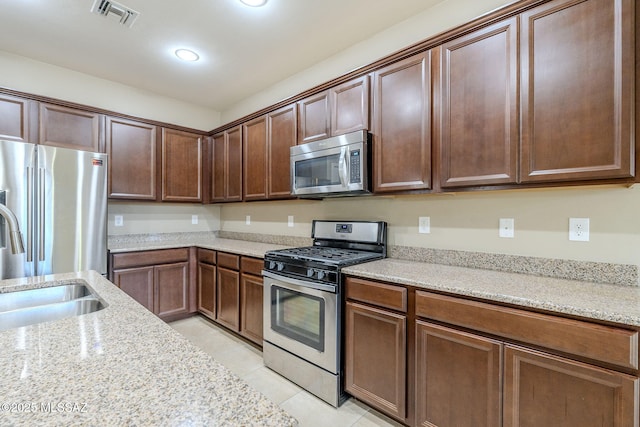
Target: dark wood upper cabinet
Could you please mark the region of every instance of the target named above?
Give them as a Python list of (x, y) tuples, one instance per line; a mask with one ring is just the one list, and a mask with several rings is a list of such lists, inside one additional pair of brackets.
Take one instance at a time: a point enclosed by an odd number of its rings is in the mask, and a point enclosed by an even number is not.
[(434, 124), (439, 131), (439, 160), (437, 164), (441, 187), (449, 187), (517, 183), (518, 143), (518, 115), (517, 92), (518, 65), (517, 50), (518, 31), (516, 17), (487, 27), (444, 44), (440, 50), (439, 76), (434, 76), (439, 83), (440, 92), (439, 117)]
[(111, 117), (106, 117), (106, 144), (109, 157), (109, 198), (118, 199), (157, 200), (157, 145), (156, 141), (158, 129), (156, 126), (140, 122)]
[(329, 89), (329, 96), (331, 108), (331, 136), (334, 136), (369, 128), (369, 106), (370, 102), (369, 75), (358, 78)]
[(295, 104), (292, 104), (243, 124), (243, 136), (244, 152), (250, 154), (244, 157), (243, 177), (244, 189), (243, 200), (264, 200), (291, 197), (290, 182), (290, 147), (296, 145), (296, 111)]
[(37, 142), (37, 128), (32, 129), (32, 116), (37, 116), (37, 103), (23, 98), (0, 94), (0, 139), (33, 143)]
[(521, 181), (526, 182), (582, 180), (633, 176), (634, 142), (633, 122), (635, 65), (634, 60), (634, 0), (598, 0), (578, 1), (559, 0), (549, 2), (521, 14), (522, 29), (521, 38), (522, 72), (521, 78), (522, 138)]
[(40, 144), (87, 151), (98, 152), (104, 152), (104, 115), (78, 109), (64, 107), (56, 105), (44, 103), (40, 103), (40, 111), (39, 142)]
[(430, 118), (431, 90), (431, 50), (385, 67), (373, 73), (373, 182), (374, 192), (379, 193), (408, 190), (422, 190), (431, 188), (431, 122)]
[(327, 90), (318, 94), (313, 95), (305, 99), (298, 102), (299, 120), (299, 125), (298, 144), (301, 144), (329, 137), (331, 133), (330, 125), (329, 94)]
[(268, 195), (270, 199), (291, 197), (290, 156), (290, 147), (296, 146), (297, 124), (296, 104), (293, 104), (282, 108), (267, 115), (268, 129), (268, 168), (267, 173)]
[(202, 198), (202, 135), (181, 131), (163, 128), (162, 133), (162, 201), (183, 202), (200, 202)]
[(367, 75), (338, 85), (326, 91), (311, 96), (298, 102), (299, 118), (299, 126), (298, 143), (300, 144), (355, 131), (369, 128), (369, 107), (370, 101), (369, 76)]
[(242, 183), (243, 167), (242, 160), (243, 156), (242, 143), (242, 126), (237, 126), (219, 134), (213, 136), (212, 140), (211, 159), (210, 161), (212, 166), (211, 175), (211, 202), (215, 203), (220, 202), (225, 202), (242, 201)]
[(243, 186), (244, 184), (243, 197), (244, 200), (263, 200), (267, 199), (267, 183), (265, 179), (267, 175), (268, 153), (267, 120), (266, 116), (261, 116), (242, 125), (243, 131), (243, 151), (249, 155), (244, 156), (243, 161)]

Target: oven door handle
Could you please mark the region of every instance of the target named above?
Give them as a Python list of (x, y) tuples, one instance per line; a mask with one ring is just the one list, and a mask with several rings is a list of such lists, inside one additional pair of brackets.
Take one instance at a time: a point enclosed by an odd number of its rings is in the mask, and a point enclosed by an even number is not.
[(291, 283), (303, 287), (310, 288), (333, 293), (337, 293), (336, 290), (336, 286), (332, 285), (300, 280), (271, 273), (271, 272), (262, 270), (264, 271), (262, 273), (264, 277), (266, 277), (286, 283)]

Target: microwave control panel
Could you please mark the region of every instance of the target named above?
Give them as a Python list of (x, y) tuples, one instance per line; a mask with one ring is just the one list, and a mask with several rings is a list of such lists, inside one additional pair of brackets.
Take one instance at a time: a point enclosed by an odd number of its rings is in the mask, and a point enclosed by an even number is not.
[(359, 149), (357, 150), (350, 151), (350, 176), (349, 183), (361, 183), (361, 153)]

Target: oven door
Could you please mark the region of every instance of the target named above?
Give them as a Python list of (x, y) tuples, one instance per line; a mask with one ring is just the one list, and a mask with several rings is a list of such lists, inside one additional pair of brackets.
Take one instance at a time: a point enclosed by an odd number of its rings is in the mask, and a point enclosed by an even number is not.
[(338, 348), (338, 297), (336, 293), (316, 288), (318, 284), (284, 277), (268, 272), (263, 272), (264, 278), (264, 340), (316, 365), (332, 373), (337, 374), (339, 369)]

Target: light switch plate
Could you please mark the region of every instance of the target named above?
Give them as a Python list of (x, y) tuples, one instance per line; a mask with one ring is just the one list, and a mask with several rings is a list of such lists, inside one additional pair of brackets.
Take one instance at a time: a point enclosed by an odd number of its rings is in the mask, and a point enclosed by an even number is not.
[(193, 225), (199, 224), (198, 223), (198, 215), (192, 215), (192, 217), (191, 221)]
[(115, 225), (116, 227), (120, 227), (123, 226), (123, 216), (121, 215), (115, 215), (114, 220), (115, 218)]
[(293, 215), (289, 215), (288, 218), (288, 227), (294, 227), (294, 217)]
[(514, 218), (500, 218), (499, 223), (499, 236), (503, 238), (514, 238)]
[(245, 225), (250, 225), (251, 223), (251, 217), (250, 215), (246, 215)]

